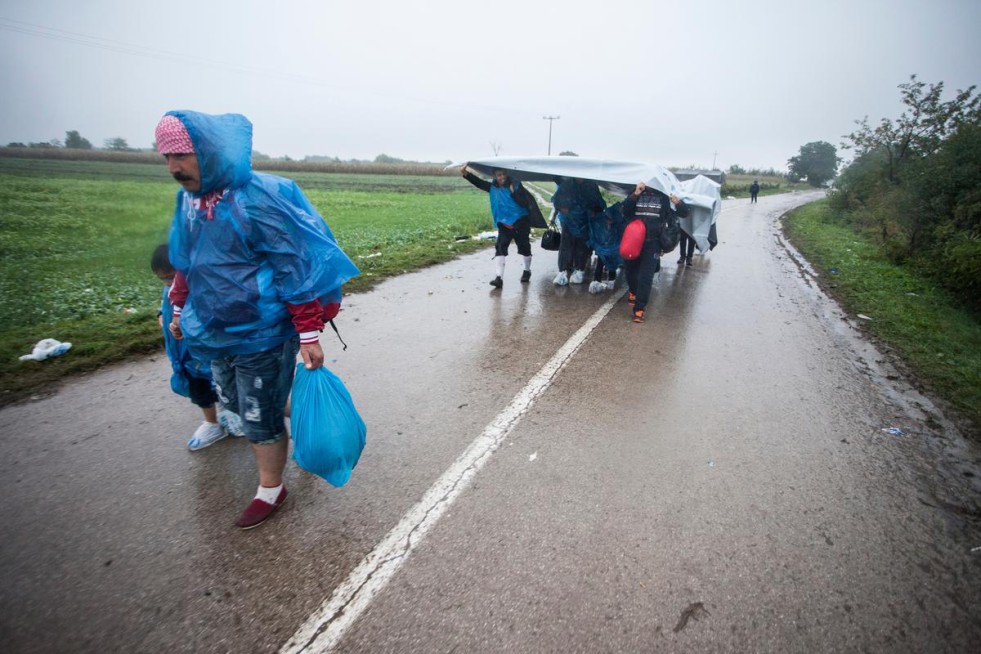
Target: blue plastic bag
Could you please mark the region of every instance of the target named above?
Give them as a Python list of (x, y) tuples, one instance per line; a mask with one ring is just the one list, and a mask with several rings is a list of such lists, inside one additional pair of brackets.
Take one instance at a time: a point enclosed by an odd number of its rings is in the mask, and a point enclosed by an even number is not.
[(294, 444), (293, 458), (300, 467), (309, 472), (318, 475), (335, 487), (340, 487), (347, 483), (353, 469), (357, 463), (366, 441), (366, 426), (357, 411), (348, 391), (340, 379), (325, 367), (314, 370), (307, 370), (302, 363), (298, 363), (292, 389), (291, 425)]

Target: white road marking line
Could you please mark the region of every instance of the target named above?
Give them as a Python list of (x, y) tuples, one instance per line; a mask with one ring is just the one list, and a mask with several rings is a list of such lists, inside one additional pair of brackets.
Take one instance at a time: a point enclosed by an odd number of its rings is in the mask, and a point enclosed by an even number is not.
[(557, 374), (624, 294), (622, 289), (600, 307), (532, 378), (510, 403), (483, 431), (386, 536), (364, 559), (280, 649), (281, 654), (329, 652), (340, 642), (347, 630), (382, 590), (447, 509), (464, 490), (536, 400), (549, 386)]

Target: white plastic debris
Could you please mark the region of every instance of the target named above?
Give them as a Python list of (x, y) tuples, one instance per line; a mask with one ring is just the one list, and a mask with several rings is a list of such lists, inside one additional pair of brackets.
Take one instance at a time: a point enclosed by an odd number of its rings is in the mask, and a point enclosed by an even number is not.
[(532, 462), (536, 460), (537, 458), (537, 452), (530, 454), (529, 457), (529, 461)]
[(61, 342), (57, 340), (48, 338), (40, 341), (34, 346), (31, 353), (26, 355), (20, 356), (19, 360), (24, 361), (31, 360), (38, 361), (42, 361), (49, 358), (61, 355), (68, 351), (73, 345), (69, 342)]
[(870, 321), (873, 319), (872, 318), (866, 315), (862, 314), (857, 314), (857, 317), (862, 320)]

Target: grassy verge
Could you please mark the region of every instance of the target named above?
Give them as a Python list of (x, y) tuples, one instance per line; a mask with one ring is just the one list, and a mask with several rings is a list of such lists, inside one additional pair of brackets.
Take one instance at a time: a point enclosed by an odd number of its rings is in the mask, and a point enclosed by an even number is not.
[(825, 289), (840, 301), (848, 313), (868, 315), (873, 320), (861, 322), (865, 329), (900, 355), (914, 375), (933, 393), (952, 405), (966, 420), (974, 436), (981, 434), (981, 324), (976, 316), (965, 310), (947, 293), (911, 270), (890, 263), (876, 244), (838, 221), (824, 200), (800, 208), (786, 217), (784, 226), (789, 238), (820, 274)]
[[(166, 241), (177, 188), (161, 164), (0, 159), (0, 405), (37, 393), (64, 376), (92, 370), (135, 354), (160, 350), (162, 341), (156, 319), (162, 287), (149, 270), (149, 256), (155, 246)], [(489, 245), (486, 241), (458, 240), (492, 228), (486, 196), (458, 177), (299, 173), (297, 179), (330, 225), (339, 243), (363, 271), (345, 290), (362, 292), (386, 277), (434, 264)], [(74, 344), (70, 354), (43, 362), (20, 362), (17, 356), (29, 353), (34, 342), (49, 337)]]

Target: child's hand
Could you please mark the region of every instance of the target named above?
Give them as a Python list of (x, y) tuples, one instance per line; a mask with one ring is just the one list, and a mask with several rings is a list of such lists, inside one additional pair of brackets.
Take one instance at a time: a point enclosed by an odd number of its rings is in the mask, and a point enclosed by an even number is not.
[(183, 335), (180, 326), (180, 320), (178, 316), (175, 316), (169, 326), (170, 331), (176, 340), (183, 340)]

